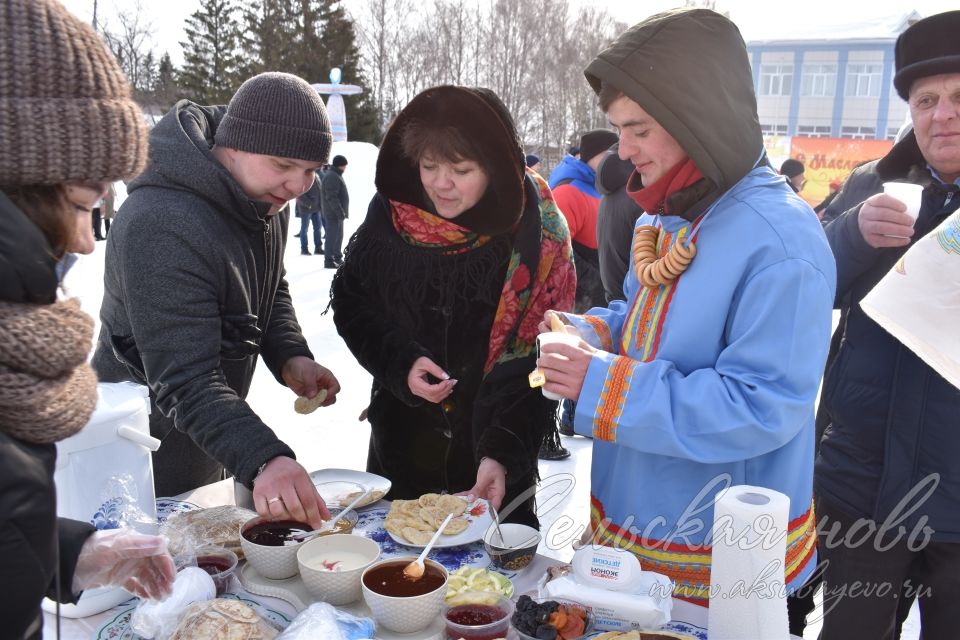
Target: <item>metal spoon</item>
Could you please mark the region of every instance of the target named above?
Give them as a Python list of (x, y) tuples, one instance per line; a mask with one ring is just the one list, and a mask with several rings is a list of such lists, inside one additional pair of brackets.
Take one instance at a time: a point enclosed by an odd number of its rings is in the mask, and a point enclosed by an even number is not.
[(453, 513), (449, 513), (446, 517), (427, 545), (424, 548), (417, 559), (407, 565), (403, 570), (404, 576), (410, 579), (417, 580), (423, 576), (425, 569), (424, 560), (438, 539), (442, 532), (453, 517)]
[(323, 533), (334, 529), (339, 520), (353, 508), (368, 496), (372, 489), (366, 488), (363, 493), (342, 510), (337, 516), (326, 522), (319, 528), (315, 530), (291, 535), (290, 538), (299, 541), (305, 541)]
[(491, 503), (487, 503), (490, 509), (493, 516), (493, 521), (498, 535), (500, 539), (500, 544), (504, 546), (505, 541), (499, 526), (499, 517), (497, 512)]

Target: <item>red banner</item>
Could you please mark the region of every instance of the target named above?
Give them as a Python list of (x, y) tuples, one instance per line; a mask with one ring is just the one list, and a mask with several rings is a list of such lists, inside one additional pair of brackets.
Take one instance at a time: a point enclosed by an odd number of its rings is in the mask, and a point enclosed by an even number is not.
[(859, 140), (840, 138), (810, 138), (793, 136), (791, 143), (790, 156), (804, 163), (806, 184), (800, 195), (812, 206), (819, 204), (829, 193), (829, 184), (835, 180), (842, 183), (853, 169), (864, 162), (882, 157), (889, 151), (893, 143), (887, 140)]

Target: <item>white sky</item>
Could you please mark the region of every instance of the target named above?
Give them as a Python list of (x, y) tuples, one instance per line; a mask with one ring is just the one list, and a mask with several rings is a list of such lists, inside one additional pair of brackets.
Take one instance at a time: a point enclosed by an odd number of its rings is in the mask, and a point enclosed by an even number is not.
[[(913, 0), (902, 5), (885, 4), (871, 0), (808, 0), (798, 5), (789, 6), (782, 2), (746, 0), (718, 0), (717, 10), (728, 11), (743, 33), (745, 39), (762, 39), (770, 29), (775, 29), (778, 34), (783, 33), (785, 20), (805, 32), (818, 25), (853, 24), (880, 14), (906, 13), (912, 8), (924, 16), (957, 8), (957, 0)], [(155, 43), (161, 51), (168, 51), (177, 65), (183, 61), (178, 41), (185, 40), (183, 21), (199, 8), (199, 0), (142, 0), (143, 14), (156, 30)], [(572, 4), (587, 4), (603, 6), (620, 21), (633, 24), (656, 12), (682, 4), (682, 0), (571, 0)], [(97, 0), (99, 20), (108, 24), (116, 22), (115, 16), (118, 11), (129, 11), (136, 6), (137, 0)], [(95, 0), (61, 0), (65, 6), (83, 19), (91, 20)], [(362, 0), (344, 0), (347, 7)]]

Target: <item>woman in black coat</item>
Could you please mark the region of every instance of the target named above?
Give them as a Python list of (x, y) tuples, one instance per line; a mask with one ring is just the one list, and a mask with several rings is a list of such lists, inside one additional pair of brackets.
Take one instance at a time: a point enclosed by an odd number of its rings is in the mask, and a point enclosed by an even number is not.
[(81, 311), (77, 300), (57, 301), (59, 279), (69, 251), (93, 251), (91, 211), (109, 181), (135, 174), (145, 164), (146, 146), (142, 113), (130, 98), (130, 88), (118, 66), (93, 30), (52, 0), (8, 0), (0, 16), (0, 41), (22, 43), (22, 47), (0, 47), (0, 182), (0, 364), (0, 630), (0, 637), (16, 639), (42, 637), (41, 599), (46, 595), (62, 602), (76, 602), (84, 588), (119, 585), (141, 596), (157, 597), (169, 591), (175, 572), (163, 537), (142, 535), (128, 530), (97, 531), (88, 523), (57, 519), (54, 477), (56, 443), (83, 428), (97, 403), (96, 378), (87, 362), (94, 321)]
[(376, 189), (365, 220), (351, 240), (332, 287), (334, 322), (349, 348), (374, 378), (367, 415), (372, 429), (366, 469), (392, 480), (391, 498), (410, 499), (428, 492), (469, 492), (506, 508), (502, 517), (536, 526), (533, 492), (537, 478), (537, 455), (542, 436), (552, 422), (556, 404), (529, 386), (527, 376), (535, 367), (537, 325), (548, 308), (571, 309), (576, 285), (568, 231), (546, 184), (526, 173), (523, 153), (512, 120), (502, 102), (489, 90), (447, 86), (424, 90), (400, 113), (386, 135), (377, 161)]

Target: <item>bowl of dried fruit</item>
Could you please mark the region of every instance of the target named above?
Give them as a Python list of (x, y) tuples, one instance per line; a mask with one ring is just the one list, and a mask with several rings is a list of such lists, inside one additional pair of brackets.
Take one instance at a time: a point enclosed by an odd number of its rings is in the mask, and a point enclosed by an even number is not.
[(592, 630), (593, 618), (589, 607), (569, 601), (557, 599), (534, 600), (525, 594), (518, 598), (511, 620), (511, 625), (520, 640), (577, 640), (587, 635)]

